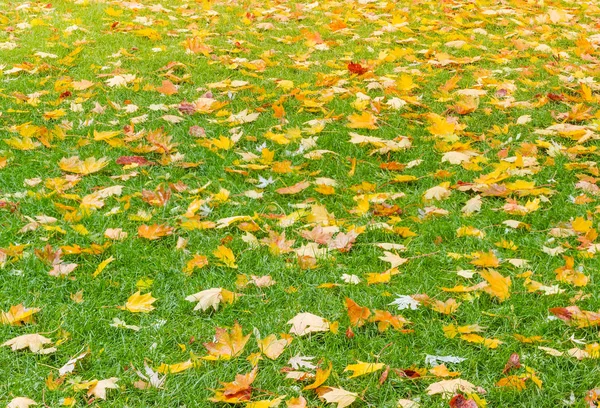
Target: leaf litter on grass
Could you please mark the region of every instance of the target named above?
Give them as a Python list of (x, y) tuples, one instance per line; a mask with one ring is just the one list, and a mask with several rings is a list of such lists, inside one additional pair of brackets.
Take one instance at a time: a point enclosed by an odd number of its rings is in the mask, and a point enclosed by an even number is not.
[[(13, 378), (0, 388), (2, 401), (14, 408), (46, 403), (76, 406), (107, 399), (120, 403), (234, 403), (249, 407), (368, 406), (435, 406), (466, 407), (573, 404), (598, 405), (599, 305), (597, 300), (599, 171), (598, 166), (600, 8), (595, 1), (440, 2), (338, 1), (301, 2), (115, 1), (64, 0), (51, 3), (0, 3), (0, 181), (1, 360)], [(55, 358), (68, 364), (55, 370)]]

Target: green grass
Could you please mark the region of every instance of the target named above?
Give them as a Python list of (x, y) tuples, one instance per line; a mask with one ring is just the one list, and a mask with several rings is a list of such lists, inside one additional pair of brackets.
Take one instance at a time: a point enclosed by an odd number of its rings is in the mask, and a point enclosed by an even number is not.
[[(66, 136), (32, 150), (19, 150), (0, 142), (0, 198), (0, 241), (0, 249), (21, 243), (26, 246), (21, 257), (10, 257), (0, 269), (0, 311), (19, 304), (40, 309), (33, 324), (21, 326), (0, 325), (0, 342), (31, 332), (62, 340), (53, 354), (41, 355), (0, 347), (0, 404), (22, 395), (53, 407), (72, 396), (77, 407), (89, 405), (84, 391), (73, 391), (73, 383), (118, 376), (120, 390), (108, 390), (106, 401), (95, 399), (92, 404), (103, 407), (206, 406), (220, 384), (253, 369), (246, 356), (259, 350), (253, 336), (240, 356), (229, 361), (204, 361), (182, 373), (168, 375), (163, 389), (136, 389), (132, 366), (171, 364), (208, 354), (202, 344), (211, 340), (217, 327), (231, 327), (237, 320), (248, 334), (255, 328), (264, 336), (289, 332), (288, 319), (307, 311), (339, 324), (339, 331), (296, 337), (277, 360), (261, 359), (252, 400), (305, 396), (311, 406), (327, 405), (280, 372), (294, 355), (314, 356), (323, 368), (331, 360), (334, 370), (325, 384), (360, 394), (353, 407), (394, 407), (399, 398), (413, 399), (425, 407), (449, 406), (447, 400), (426, 394), (428, 385), (444, 378), (405, 379), (392, 372), (381, 386), (376, 373), (349, 379), (343, 368), (358, 361), (383, 362), (394, 369), (425, 368), (426, 354), (466, 357), (463, 363), (449, 365), (461, 378), (485, 389), (489, 407), (552, 407), (565, 405), (573, 393), (576, 407), (585, 407), (585, 393), (600, 384), (597, 360), (549, 356), (534, 345), (520, 343), (512, 335), (542, 336), (547, 342), (538, 344), (563, 351), (599, 341), (597, 328), (573, 328), (558, 320), (549, 320), (548, 308), (569, 306), (580, 291), (586, 297), (575, 303), (583, 310), (599, 310), (598, 258), (587, 256), (576, 236), (550, 240), (549, 230), (583, 216), (597, 226), (597, 196), (588, 192), (589, 203), (575, 204), (570, 198), (585, 193), (575, 185), (582, 176), (595, 176), (596, 165), (572, 170), (565, 165), (597, 160), (595, 151), (571, 157), (559, 153), (551, 164), (540, 140), (593, 149), (598, 147), (595, 137), (581, 144), (560, 135), (541, 136), (533, 132), (561, 122), (556, 116), (583, 102), (595, 116), (575, 123), (598, 129), (597, 102), (581, 100), (580, 86), (563, 78), (595, 78), (597, 50), (584, 60), (577, 52), (577, 37), (589, 37), (599, 13), (596, 3), (546, 2), (544, 6), (513, 2), (514, 16), (482, 12), (502, 8), (489, 1), (475, 5), (431, 2), (348, 3), (324, 1), (313, 8), (293, 2), (215, 2), (210, 9), (192, 1), (163, 2), (168, 12), (148, 8), (158, 2), (142, 1), (146, 8), (132, 11), (118, 2), (58, 0), (48, 8), (36, 3), (18, 10), (16, 1), (0, 2), (0, 43), (15, 42), (16, 49), (0, 49), (0, 140), (18, 136), (17, 126), (27, 123), (50, 129), (62, 127)], [(236, 225), (223, 229), (187, 230), (179, 225), (191, 201), (211, 198), (223, 188), (231, 192), (228, 202), (212, 204), (203, 222), (239, 215), (255, 216), (257, 239), (268, 237), (268, 231), (285, 232), (296, 248), (307, 243), (299, 231), (313, 228), (305, 216), (283, 229), (276, 218), (294, 212), (294, 206), (309, 203), (325, 206), (343, 232), (353, 226), (368, 227), (348, 252), (334, 251), (313, 270), (300, 269), (294, 253), (275, 255), (265, 246), (253, 248), (241, 239), (244, 234)], [(529, 199), (510, 192), (504, 197), (484, 196), (481, 211), (467, 218), (460, 209), (475, 193), (456, 188), (494, 170), (503, 149), (539, 160), (533, 174), (513, 175), (499, 184), (524, 179), (553, 190), (537, 211), (521, 216), (502, 211), (508, 198), (523, 204)], [(164, 129), (186, 162), (201, 163), (188, 169), (173, 163), (125, 169), (114, 161), (121, 156), (141, 155), (156, 163), (163, 158), (159, 152), (138, 153), (136, 140), (113, 146), (93, 138), (94, 131), (120, 130), (140, 115), (149, 115), (134, 131)], [(503, 261), (497, 271), (512, 278), (511, 295), (504, 303), (479, 290), (467, 299), (441, 288), (482, 282), (478, 274), (468, 281), (455, 273), (459, 269), (475, 269), (468, 255), (492, 250)], [(455, 117), (467, 127), (456, 136), (485, 158), (478, 169), (442, 162), (441, 138), (430, 133), (428, 113)], [(370, 224), (398, 221), (384, 216), (354, 214), (355, 185), (372, 182), (377, 193), (403, 192), (406, 197), (386, 202), (403, 208), (397, 226), (410, 228), (417, 235), (408, 239)], [(353, 330), (356, 336), (347, 339), (346, 296), (371, 309), (386, 310), (410, 320), (411, 334), (390, 329), (380, 334), (373, 322)], [(33, 254), (37, 248), (110, 243), (102, 254), (64, 255), (65, 262), (79, 264), (67, 279), (48, 276), (50, 267)], [(57, 162), (74, 155), (110, 159), (108, 167), (84, 177), (63, 195), (49, 187), (50, 180), (67, 177)], [(230, 151), (201, 147), (189, 133), (190, 126), (204, 127), (208, 138), (230, 137), (231, 126), (221, 120), (244, 109), (261, 114), (255, 122), (239, 125), (244, 134)], [(226, 113), (180, 115), (176, 107), (183, 101), (192, 102), (207, 92), (209, 84), (229, 79), (249, 81), (249, 89), (211, 92)], [(309, 120), (331, 118), (317, 137), (317, 149), (333, 151), (314, 161), (297, 154), (300, 139), (281, 146), (264, 136), (301, 128), (301, 138), (311, 138)], [(406, 244), (408, 261), (387, 284), (366, 285), (366, 274), (388, 269), (375, 243)], [(513, 352), (544, 381), (541, 390), (530, 382), (522, 392), (497, 386), (506, 362)], [(390, 304), (396, 295), (426, 294), (442, 301), (452, 297), (463, 303), (450, 317), (426, 308), (398, 311)], [(216, 286), (245, 294), (231, 304), (216, 311), (195, 312), (185, 296)], [(563, 257), (546, 255), (541, 247), (561, 245), (590, 278), (586, 287), (556, 281), (554, 270), (564, 265)], [(296, 170), (287, 174), (242, 168), (241, 152), (257, 153), (262, 143), (275, 153), (274, 162), (289, 160)], [(369, 153), (373, 148), (349, 143), (348, 131), (389, 140), (401, 135), (411, 137), (412, 148), (382, 155)], [(104, 207), (73, 221), (64, 206), (78, 207), (80, 198), (114, 184), (123, 186), (122, 196), (106, 198)], [(496, 350), (444, 336), (443, 325), (484, 325), (483, 336), (504, 341)], [(378, 130), (348, 129), (346, 116), (359, 112), (352, 106), (358, 92), (383, 101), (364, 108), (379, 117)], [(150, 279), (156, 309), (146, 315), (120, 310), (142, 279)], [(336, 180), (336, 195), (322, 195), (311, 187), (295, 195), (280, 195), (275, 189), (324, 176)], [(153, 207), (142, 200), (141, 192), (180, 182), (188, 186), (188, 191), (174, 192), (164, 207)], [(460, 116), (451, 110), (458, 100), (455, 89), (486, 89), (475, 112)], [(44, 381), (71, 358), (88, 349), (90, 353), (54, 391)], [(173, 61), (184, 64), (172, 73), (182, 79), (177, 95), (165, 96), (154, 90), (166, 78), (161, 69)], [(558, 284), (564, 293), (548, 296), (527, 291), (519, 274), (529, 270), (545, 285)], [(535, 103), (549, 93), (562, 94), (566, 100), (501, 109), (493, 104), (504, 88), (515, 101)], [(151, 242), (136, 236), (140, 224), (166, 224), (174, 228), (173, 235)], [(367, 88), (373, 80), (395, 79), (409, 74), (417, 86), (409, 91)], [(270, 275), (277, 283), (273, 287), (236, 289), (238, 275)], [(54, 216), (61, 230), (20, 231), (35, 215)], [(139, 87), (111, 88), (105, 82), (116, 67), (123, 73), (136, 75)], [(235, 253), (238, 269), (221, 267), (211, 253), (224, 242)], [(453, 192), (447, 200), (424, 203), (423, 193), (447, 180)], [(208, 55), (185, 53), (184, 39), (203, 35), (212, 50)], [(438, 67), (429, 63), (438, 51), (456, 58), (482, 57), (477, 62)], [(194, 253), (208, 256), (210, 265), (187, 276), (182, 271)], [(259, 176), (276, 180), (258, 201), (242, 195), (257, 185)], [(556, 7), (574, 15), (567, 24), (537, 20)], [(64, 77), (96, 83), (84, 92), (55, 85)], [(153, 19), (160, 39), (154, 41), (131, 32), (144, 28), (144, 18)], [(408, 163), (419, 158), (422, 164), (398, 173), (380, 169), (383, 162)], [(460, 226), (472, 226), (486, 232), (485, 239), (456, 236)], [(107, 228), (122, 228), (129, 236), (113, 243), (102, 235)], [(318, 32), (329, 47), (321, 50), (306, 42), (307, 33)], [(423, 208), (433, 205), (448, 211), (447, 217), (421, 217)], [(346, 66), (351, 60), (370, 68), (365, 76), (350, 75)], [(323, 105), (323, 112), (303, 110), (302, 93)], [(138, 333), (109, 326), (115, 317), (142, 328)], [(273, 116), (271, 105), (284, 96), (285, 122)], [(410, 102), (397, 112), (382, 104), (393, 96)], [(266, 61), (265, 71), (255, 71), (236, 58)], [(508, 228), (501, 223), (512, 218), (531, 225), (530, 230)], [(438, 89), (457, 74), (457, 87), (445, 96)], [(347, 23), (348, 29), (334, 32), (327, 27), (334, 17)], [(358, 275), (363, 282), (353, 286), (340, 280), (343, 273)], [(391, 62), (378, 57), (397, 48), (405, 55)], [(521, 270), (505, 261), (511, 258), (527, 259), (530, 265)], [(516, 252), (494, 246), (501, 239), (514, 240)], [(443, 44), (461, 38), (471, 46), (456, 50)], [(96, 277), (91, 277), (99, 263), (111, 256), (115, 259)], [(131, 220), (140, 209), (153, 214), (149, 222)], [(43, 114), (64, 108), (66, 116), (46, 121)], [(416, 182), (393, 183), (397, 174), (415, 175)], [(131, 114), (110, 105), (135, 104), (139, 109)], [(541, 43), (553, 47), (555, 56), (534, 50)], [(276, 86), (281, 79), (294, 81), (292, 92)], [(173, 125), (160, 117), (178, 114), (184, 121)], [(69, 297), (82, 289), (84, 302), (75, 304)], [(10, 73), (27, 62), (37, 70)], [(396, 14), (405, 23), (387, 32)], [(176, 250), (178, 238), (188, 239), (187, 250)], [(72, 63), (60, 60), (81, 46)], [(36, 57), (38, 51), (58, 55), (56, 59)], [(521, 126), (515, 123), (524, 114), (533, 120)], [(96, 102), (107, 109), (103, 114), (92, 112)], [(507, 126), (507, 134), (495, 134), (494, 126)], [(40, 185), (28, 186), (24, 180), (42, 178)], [(113, 179), (133, 171), (138, 175), (126, 180)], [(152, 104), (165, 104), (166, 111), (151, 111)], [(520, 52), (512, 40), (531, 45)], [(80, 223), (90, 233), (82, 234), (72, 227)], [(295, 61), (308, 61), (307, 69), (298, 69)], [(71, 103), (82, 104), (82, 112), (71, 111)], [(23, 101), (40, 92), (36, 104)], [(260, 29), (261, 22), (274, 24), (271, 30)], [(87, 31), (64, 31), (75, 24)], [(318, 287), (326, 283), (341, 284), (330, 289)], [(468, 256), (453, 260), (449, 252)], [(227, 169), (248, 170), (245, 176)], [(43, 140), (39, 128), (32, 139)], [(122, 14), (108, 15), (109, 6)], [(123, 132), (112, 140), (126, 140)], [(351, 158), (358, 162), (351, 174)]]

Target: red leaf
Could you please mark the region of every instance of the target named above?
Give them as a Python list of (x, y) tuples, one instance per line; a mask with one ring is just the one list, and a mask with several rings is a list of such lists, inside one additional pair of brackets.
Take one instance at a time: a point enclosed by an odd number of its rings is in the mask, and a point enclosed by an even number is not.
[(478, 408), (478, 407), (475, 401), (471, 399), (467, 399), (463, 396), (459, 394), (457, 394), (450, 400), (449, 404), (451, 408)]
[(348, 70), (352, 73), (359, 75), (362, 75), (368, 72), (368, 68), (362, 67), (359, 63), (355, 63), (351, 62), (347, 65)]

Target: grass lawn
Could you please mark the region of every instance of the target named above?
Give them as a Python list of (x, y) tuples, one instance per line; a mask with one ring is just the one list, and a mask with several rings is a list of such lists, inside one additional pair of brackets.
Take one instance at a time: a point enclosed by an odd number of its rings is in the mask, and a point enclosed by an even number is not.
[(233, 404), (250, 407), (595, 407), (600, 396), (598, 256), (600, 83), (600, 9), (597, 1), (254, 1), (57, 0), (50, 2), (0, 1), (0, 406), (200, 407)]

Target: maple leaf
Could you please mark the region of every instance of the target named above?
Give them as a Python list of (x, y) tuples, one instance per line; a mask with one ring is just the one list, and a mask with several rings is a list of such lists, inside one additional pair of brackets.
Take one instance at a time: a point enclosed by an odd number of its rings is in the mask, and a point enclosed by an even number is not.
[(485, 348), (496, 349), (499, 345), (503, 343), (503, 342), (497, 339), (488, 339), (476, 334), (468, 333), (470, 334), (462, 334), (459, 339), (472, 343), (482, 344)]
[(276, 192), (283, 195), (289, 195), (296, 194), (304, 190), (310, 186), (310, 183), (306, 181), (302, 181), (295, 184), (291, 186), (277, 189)]
[(129, 297), (127, 303), (123, 306), (117, 307), (123, 310), (127, 310), (133, 313), (148, 313), (155, 309), (152, 305), (157, 299), (152, 297), (150, 292), (143, 295), (138, 291)]
[(218, 310), (220, 302), (231, 303), (235, 301), (236, 297), (240, 295), (221, 288), (212, 288), (187, 296), (185, 299), (191, 302), (198, 302), (194, 309), (195, 310), (207, 311), (211, 306), (214, 310)]
[(317, 368), (315, 379), (313, 383), (304, 387), (303, 389), (305, 390), (316, 389), (326, 381), (329, 377), (331, 373), (332, 369), (332, 363), (330, 362), (328, 366), (329, 367), (325, 369), (319, 368)]
[(368, 68), (362, 67), (361, 64), (357, 63), (350, 62), (349, 64), (348, 62), (347, 68), (351, 73), (359, 75), (362, 75), (369, 71)]
[(442, 365), (438, 365), (433, 368), (429, 370), (429, 372), (437, 377), (455, 377), (460, 375), (462, 373), (458, 372), (450, 372), (446, 366), (444, 365), (446, 364), (440, 364)]
[(498, 259), (493, 252), (486, 252), (488, 253), (480, 252), (476, 252), (471, 263), (472, 264), (481, 267), (486, 268), (493, 267), (497, 267), (501, 264)]
[(526, 379), (516, 375), (512, 375), (503, 378), (496, 382), (496, 386), (501, 387), (514, 389), (518, 391), (524, 390), (526, 387)]
[(104, 168), (109, 164), (109, 160), (105, 157), (98, 159), (91, 157), (88, 158), (83, 161), (77, 156), (75, 156), (68, 158), (64, 158), (60, 160), (59, 165), (60, 169), (64, 171), (77, 174), (86, 175), (97, 172)]
[(417, 402), (410, 400), (404, 399), (400, 399), (397, 403), (398, 408), (419, 408), (420, 406), (421, 405)]
[(503, 277), (500, 273), (493, 269), (480, 271), (480, 275), (488, 282), (488, 286), (483, 288), (487, 293), (497, 298), (500, 302), (504, 302), (506, 300), (510, 297), (510, 291), (511, 281), (510, 277)]
[(167, 80), (163, 80), (161, 86), (155, 89), (161, 94), (169, 96), (178, 93), (178, 89), (177, 88), (171, 81)]
[(451, 190), (449, 190), (450, 183), (446, 182), (429, 189), (423, 194), (424, 201), (443, 200), (447, 198), (451, 195)]
[(325, 332), (330, 330), (330, 324), (326, 320), (319, 316), (309, 313), (299, 313), (286, 323), (292, 325), (289, 333), (301, 336), (314, 332)]
[(376, 126), (377, 118), (372, 114), (365, 111), (360, 114), (355, 114), (348, 116), (348, 123), (347, 127), (354, 129), (376, 129), (379, 127)]
[(72, 373), (75, 368), (76, 363), (84, 358), (89, 355), (89, 351), (87, 351), (67, 361), (59, 370), (59, 374), (61, 377), (67, 374)]
[(557, 307), (549, 309), (550, 313), (569, 324), (570, 325), (580, 328), (595, 326), (600, 325), (600, 313), (582, 310), (577, 306), (569, 306), (565, 307)]
[(410, 296), (404, 295), (400, 295), (391, 303), (388, 305), (394, 305), (400, 310), (408, 309), (415, 310), (420, 306), (420, 302)]
[(202, 343), (208, 351), (211, 357), (215, 359), (223, 359), (227, 360), (239, 356), (243, 350), (250, 336), (250, 334), (243, 336), (242, 327), (236, 322), (229, 333), (227, 329), (216, 327), (215, 342)]
[(282, 396), (277, 398), (273, 400), (266, 400), (254, 401), (249, 403), (244, 407), (249, 408), (263, 408), (278, 407), (285, 397), (286, 396)]
[(293, 357), (287, 362), (295, 369), (304, 368), (311, 369), (311, 370), (316, 368), (316, 366), (310, 362), (310, 361), (314, 359), (314, 357), (310, 357), (297, 355)]
[(162, 363), (156, 370), (158, 373), (165, 374), (173, 374), (185, 371), (193, 367), (194, 365), (190, 360), (179, 363), (171, 364), (170, 365)]
[(57, 349), (53, 347), (49, 348), (44, 348), (44, 345), (52, 343), (52, 340), (43, 336), (39, 334), (35, 333), (36, 334), (30, 334), (18, 336), (3, 343), (1, 346), (10, 346), (13, 351), (21, 350), (27, 348), (33, 353), (42, 354), (46, 354), (53, 353)]
[(32, 405), (38, 405), (35, 401), (29, 398), (25, 397), (16, 397), (11, 400), (6, 407), (7, 408), (27, 408), (31, 406)]
[(173, 234), (173, 228), (167, 225), (161, 224), (155, 224), (150, 226), (143, 224), (138, 229), (138, 236), (150, 240), (155, 240)]
[(468, 399), (464, 397), (464, 396), (460, 394), (455, 394), (449, 402), (450, 408), (478, 408), (477, 402), (472, 399)]
[(348, 365), (344, 370), (344, 372), (348, 371), (352, 371), (352, 375), (347, 378), (353, 378), (375, 372), (382, 369), (386, 365), (383, 363), (370, 363), (362, 362), (357, 360), (357, 364)]
[(220, 245), (214, 252), (213, 250), (213, 255), (219, 259), (224, 265), (230, 268), (237, 269), (237, 265), (233, 251), (229, 248), (225, 247), (224, 245)]
[(248, 109), (245, 109), (240, 112), (236, 114), (232, 114), (227, 120), (229, 122), (233, 125), (237, 125), (252, 122), (256, 120), (260, 114), (259, 112), (252, 113), (248, 113)]
[(191, 275), (194, 270), (197, 269), (201, 269), (208, 265), (208, 259), (207, 257), (203, 255), (195, 254), (192, 259), (188, 261), (183, 271), (187, 275)]
[(454, 298), (450, 298), (443, 302), (439, 300), (434, 301), (432, 305), (431, 304), (431, 309), (443, 314), (450, 315), (456, 311), (459, 307), (461, 303), (457, 302)]
[(460, 391), (467, 394), (474, 393), (476, 389), (475, 385), (465, 380), (461, 379), (453, 379), (451, 380), (443, 380), (432, 384), (428, 386), (427, 391), (428, 395), (442, 394), (444, 396), (449, 396), (454, 394)]
[(166, 379), (165, 375), (161, 377), (158, 372), (155, 372), (144, 360), (144, 373), (142, 373), (138, 370), (131, 364), (130, 365), (135, 372), (142, 380), (135, 383), (133, 385), (140, 389), (153, 388), (161, 389), (163, 386)]
[(360, 306), (350, 298), (346, 298), (345, 302), (346, 302), (347, 311), (350, 321), (351, 326), (360, 327), (367, 321), (367, 319), (371, 314), (370, 310), (366, 307), (362, 307)]
[(481, 210), (482, 202), (481, 197), (482, 196), (478, 195), (468, 200), (465, 205), (461, 210), (464, 214), (468, 216), (480, 211)]
[(339, 388), (327, 387), (323, 387), (317, 390), (320, 399), (324, 400), (329, 403), (337, 404), (337, 408), (344, 408), (350, 405), (358, 398), (358, 394)]
[(107, 228), (104, 233), (104, 236), (109, 239), (114, 240), (120, 241), (125, 239), (128, 235), (128, 233), (124, 231), (120, 228)]
[(256, 377), (258, 367), (256, 365), (252, 371), (244, 375), (238, 374), (233, 382), (221, 382), (223, 387), (219, 390), (215, 390), (215, 395), (208, 400), (215, 402), (233, 403), (234, 404), (248, 401), (251, 399), (252, 389), (251, 385)]
[(306, 408), (307, 406), (307, 402), (305, 398), (301, 396), (299, 397), (292, 398), (286, 401), (286, 404), (287, 408)]
[(396, 330), (400, 330), (404, 325), (410, 322), (400, 316), (396, 316), (392, 315), (389, 311), (375, 310), (373, 316), (369, 320), (372, 322), (378, 322), (378, 329), (381, 333), (386, 330), (391, 326), (395, 328)]
[(502, 373), (505, 374), (515, 369), (521, 368), (521, 366), (519, 354), (515, 353), (512, 353), (503, 370)]
[(118, 389), (118, 385), (116, 384), (120, 378), (112, 377), (107, 379), (101, 380), (94, 380), (81, 384), (76, 387), (79, 389), (87, 389), (87, 396), (93, 396), (102, 400), (106, 400), (106, 395), (107, 389)]
[(384, 256), (379, 257), (379, 260), (380, 259), (391, 264), (389, 268), (395, 268), (407, 262), (408, 260), (407, 258), (403, 258), (398, 255), (398, 254), (388, 251), (384, 251)]
[(268, 358), (272, 360), (276, 360), (283, 352), (288, 345), (292, 342), (292, 337), (288, 335), (282, 335), (282, 339), (278, 339), (274, 334), (271, 334), (263, 339), (257, 340), (260, 351)]
[(15, 306), (11, 306), (8, 312), (0, 312), (0, 323), (5, 324), (16, 326), (20, 326), (25, 323), (34, 323), (33, 315), (41, 310), (40, 308), (26, 308), (21, 304)]
[(129, 329), (135, 331), (139, 331), (141, 327), (133, 325), (129, 325), (124, 321), (120, 319), (115, 317), (114, 319), (113, 317), (113, 321), (114, 322), (109, 325), (116, 328)]

